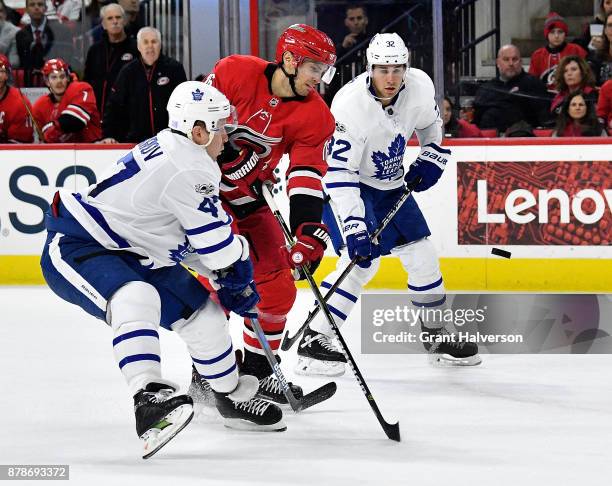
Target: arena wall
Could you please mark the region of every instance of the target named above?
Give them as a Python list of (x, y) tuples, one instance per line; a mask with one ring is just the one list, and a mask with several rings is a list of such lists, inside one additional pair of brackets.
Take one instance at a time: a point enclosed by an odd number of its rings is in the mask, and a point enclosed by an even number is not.
[[(583, 292), (612, 292), (612, 191), (610, 187), (612, 142), (605, 139), (537, 139), (493, 139), (448, 141), (457, 163), (449, 166), (438, 184), (430, 190), (415, 196), (429, 221), (433, 241), (439, 252), (446, 285), (449, 290)], [(129, 149), (129, 145), (61, 145), (0, 146), (0, 284), (17, 285), (44, 284), (38, 263), (39, 255), (44, 243), (43, 213), (57, 188), (62, 186), (78, 192), (103, 177), (104, 171)], [(406, 276), (396, 257), (385, 257), (375, 278), (370, 284), (371, 288), (405, 288)], [(316, 276), (322, 277), (335, 266), (336, 257), (329, 250)], [(281, 208), (286, 212), (288, 205), (281, 182), (277, 197)], [(405, 153), (406, 160), (414, 160), (419, 150), (412, 142)], [(282, 174), (286, 159), (279, 167)]]

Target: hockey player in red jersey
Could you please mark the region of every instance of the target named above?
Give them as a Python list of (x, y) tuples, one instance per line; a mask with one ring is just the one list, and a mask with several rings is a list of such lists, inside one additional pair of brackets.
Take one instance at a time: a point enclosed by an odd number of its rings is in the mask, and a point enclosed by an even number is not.
[[(282, 33), (278, 41), (274, 64), (253, 56), (233, 55), (219, 61), (206, 81), (222, 91), (236, 108), (239, 126), (228, 134), (229, 140), (218, 160), (222, 172), (221, 193), (223, 201), (234, 217), (239, 233), (249, 241), (257, 288), (261, 298), (258, 305), (260, 322), (272, 349), (277, 352), (285, 325), (287, 314), (295, 301), (296, 291), (292, 270), (299, 264), (306, 264), (313, 272), (322, 258), (328, 238), (327, 228), (321, 222), (323, 205), (322, 178), (328, 169), (323, 155), (326, 143), (334, 131), (334, 120), (329, 109), (315, 89), (320, 81), (331, 76), (336, 58), (334, 44), (326, 34), (310, 26), (295, 23)], [(287, 250), (283, 234), (261, 195), (261, 183), (274, 180), (273, 172), (284, 153), (289, 155), (289, 165), (286, 175), (290, 209), (290, 226), (297, 243), (291, 250)], [(248, 319), (245, 319), (243, 332), (244, 344), (243, 372), (257, 376), (260, 380), (260, 397), (283, 404), (287, 402), (275, 378)], [(192, 389), (207, 385), (195, 374)], [(299, 387), (292, 385), (293, 392), (299, 398), (302, 392)]]
[(31, 120), (28, 111), (32, 109), (31, 105), (28, 99), (16, 88), (9, 86), (8, 82), (11, 72), (11, 65), (6, 55), (0, 54), (0, 143), (29, 143), (33, 142), (33, 132)]
[(68, 64), (60, 58), (47, 60), (42, 69), (46, 85), (51, 93), (41, 96), (35, 103), (33, 109), (33, 115), (37, 123), (42, 129), (44, 141), (48, 143), (80, 143), (95, 142), (101, 138), (101, 129), (100, 118), (93, 89), (89, 83), (79, 81), (70, 71)]

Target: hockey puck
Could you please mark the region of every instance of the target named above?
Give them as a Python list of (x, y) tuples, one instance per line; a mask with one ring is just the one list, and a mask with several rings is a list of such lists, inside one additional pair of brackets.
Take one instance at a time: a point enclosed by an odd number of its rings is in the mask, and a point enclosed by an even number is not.
[(493, 247), (491, 251), (492, 254), (495, 255), (509, 259), (511, 258), (511, 252), (497, 248)]

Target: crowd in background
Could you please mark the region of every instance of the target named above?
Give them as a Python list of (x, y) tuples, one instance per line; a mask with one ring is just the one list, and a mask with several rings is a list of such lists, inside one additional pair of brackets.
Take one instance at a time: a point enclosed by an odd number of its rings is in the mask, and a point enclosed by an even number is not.
[[(69, 142), (137, 143), (155, 134), (167, 124), (166, 102), (174, 87), (186, 79), (186, 72), (180, 62), (163, 54), (163, 42), (159, 30), (144, 26), (142, 4), (137, 0), (117, 0), (117, 4), (101, 0), (87, 0), (88, 28), (85, 39), (76, 27), (83, 11), (82, 0), (25, 0), (25, 9), (13, 9), (0, 1), (0, 143)], [(528, 71), (524, 70), (519, 47), (510, 44), (500, 47), (496, 61), (498, 76), (480, 85), (473, 98), (456, 108), (450, 97), (445, 97), (441, 108), (447, 137), (524, 136), (606, 136), (612, 132), (612, 0), (601, 0), (599, 14), (584, 27), (582, 35), (570, 41), (568, 26), (562, 14), (551, 11), (544, 24), (544, 45), (532, 54)], [(323, 88), (322, 93), (328, 104), (343, 85), (366, 69), (365, 49), (372, 35), (367, 8), (361, 4), (347, 4), (341, 29), (334, 33), (338, 56), (337, 73), (330, 85)], [(49, 90), (31, 104), (17, 87), (45, 87)], [(86, 44), (86, 57), (79, 59), (76, 43)]]

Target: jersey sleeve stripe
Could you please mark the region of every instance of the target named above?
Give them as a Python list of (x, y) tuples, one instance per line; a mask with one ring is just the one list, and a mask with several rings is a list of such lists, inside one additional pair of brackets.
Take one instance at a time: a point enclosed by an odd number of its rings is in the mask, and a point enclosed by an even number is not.
[(73, 104), (69, 104), (66, 108), (62, 113), (69, 113), (72, 111), (78, 114), (89, 121), (91, 118), (90, 114), (83, 108), (81, 106)]
[(331, 183), (326, 183), (326, 188), (331, 189), (346, 187), (354, 187), (358, 188), (360, 187), (359, 183), (347, 182), (337, 182), (333, 183), (329, 182)]
[(290, 180), (293, 178), (298, 177), (307, 177), (319, 180), (321, 180), (322, 176), (317, 172), (309, 170), (301, 169), (302, 168), (298, 169), (295, 169), (290, 172), (289, 173), (287, 179)]
[(232, 223), (232, 218), (228, 214), (228, 219), (225, 221), (217, 221), (191, 229), (186, 229), (185, 232), (188, 236), (191, 236), (211, 231), (230, 224)]
[(234, 240), (234, 236), (233, 233), (230, 233), (229, 237), (217, 244), (206, 247), (200, 248), (196, 248), (195, 250), (197, 254), (204, 255), (210, 254), (218, 251), (232, 244)]
[(347, 168), (343, 167), (329, 167), (328, 170), (328, 172), (349, 172), (353, 174), (359, 174), (359, 171), (352, 171)]
[(321, 190), (312, 189), (301, 187), (295, 187), (288, 190), (288, 196), (291, 197), (297, 195), (303, 195), (312, 196), (318, 198), (323, 199), (323, 191)]

